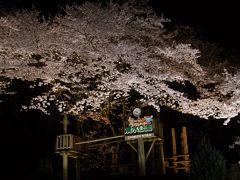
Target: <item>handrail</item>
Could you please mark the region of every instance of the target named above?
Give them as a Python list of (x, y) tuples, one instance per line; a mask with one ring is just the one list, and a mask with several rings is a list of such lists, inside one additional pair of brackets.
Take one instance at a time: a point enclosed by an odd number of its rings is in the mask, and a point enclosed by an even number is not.
[(88, 143), (92, 143), (102, 141), (113, 139), (119, 138), (123, 138), (125, 136), (123, 135), (118, 135), (120, 136), (116, 136), (104, 138), (92, 140), (85, 141), (81, 142), (75, 143), (75, 145), (79, 145)]
[(82, 137), (79, 137), (72, 134), (64, 134), (62, 135), (58, 135), (56, 139), (56, 149), (57, 151), (62, 150), (72, 150), (81, 151), (82, 147), (83, 146), (76, 146), (75, 144), (81, 141), (82, 139)]

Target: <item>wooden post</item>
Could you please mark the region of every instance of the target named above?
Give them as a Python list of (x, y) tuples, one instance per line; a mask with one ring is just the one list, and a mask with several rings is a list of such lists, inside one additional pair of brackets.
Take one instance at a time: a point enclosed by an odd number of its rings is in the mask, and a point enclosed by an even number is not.
[[(159, 141), (158, 140), (157, 147), (159, 152), (160, 150), (160, 155), (159, 160), (160, 162), (161, 174), (166, 174), (165, 160), (164, 155), (163, 140)], [(163, 125), (162, 122), (159, 122), (159, 135), (162, 140), (164, 137), (163, 129)]]
[(145, 176), (146, 174), (146, 162), (145, 155), (144, 142), (143, 138), (139, 138), (138, 141), (138, 158), (139, 174), (141, 176)]
[(137, 160), (136, 151), (135, 150), (131, 148), (131, 162), (133, 166), (133, 170), (132, 168), (133, 171), (132, 172), (136, 173), (137, 171), (137, 166), (136, 168)]
[(184, 156), (183, 157), (184, 165), (185, 167), (184, 172), (190, 172), (189, 156), (188, 148), (187, 137), (186, 127), (184, 126), (182, 127), (181, 140), (182, 152)]
[(176, 128), (171, 128), (172, 142), (172, 152), (173, 156), (176, 156), (177, 154), (176, 142), (175, 129)]
[(111, 123), (110, 119), (111, 105), (111, 100), (109, 95), (108, 99), (108, 103), (106, 113), (106, 118), (108, 119), (109, 123), (108, 125), (111, 131), (113, 136), (116, 136), (116, 133), (114, 128), (112, 124)]
[(164, 138), (163, 127), (163, 123), (161, 121), (159, 124), (159, 129), (160, 133), (159, 131), (160, 138), (164, 139), (162, 138)]
[(81, 176), (80, 170), (81, 172), (80, 165), (80, 157), (76, 157), (76, 180), (80, 180), (80, 174)]
[(157, 141), (155, 144), (156, 154), (155, 152), (156, 156), (157, 157), (155, 157), (157, 161), (156, 162), (156, 173), (160, 175), (162, 174), (166, 174), (165, 160), (164, 155), (163, 145), (163, 141)]
[(112, 161), (113, 169), (112, 167), (113, 172), (117, 172), (118, 167), (117, 169), (116, 165), (118, 164), (118, 150), (117, 145), (113, 145), (112, 148)]
[(182, 138), (182, 151), (184, 155), (188, 154), (188, 150), (187, 135), (186, 128), (184, 125), (182, 128), (182, 136), (181, 134)]
[(63, 157), (62, 155), (63, 159), (63, 180), (68, 180), (68, 156), (67, 152), (63, 152)]
[(177, 167), (177, 162), (176, 164), (177, 158), (176, 154), (177, 156), (176, 138), (175, 133), (175, 128), (171, 128), (172, 140), (172, 152), (173, 158), (172, 156), (173, 160), (172, 158), (173, 162), (173, 167), (174, 165), (173, 170), (173, 172), (176, 173), (178, 172)]
[[(156, 171), (156, 163), (155, 159), (156, 157), (155, 152), (155, 148), (152, 148), (152, 151), (150, 155), (151, 159), (151, 163), (152, 161), (151, 166), (152, 164), (151, 169), (151, 174), (154, 175), (155, 175)], [(155, 144), (154, 145), (155, 147)]]
[(63, 119), (63, 121), (61, 121), (63, 124), (63, 130), (64, 134), (67, 134), (67, 128), (69, 124), (69, 122), (66, 114), (64, 114)]
[(156, 119), (153, 120), (154, 134), (158, 137), (164, 138), (163, 137), (163, 129), (162, 124), (160, 120), (160, 113), (157, 113)]
[(164, 157), (163, 143), (164, 142), (160, 142), (160, 162), (161, 166), (162, 174), (166, 174), (165, 162)]
[(112, 147), (112, 164), (115, 165), (117, 164), (118, 160), (117, 147), (118, 146), (114, 145)]
[(126, 97), (122, 96), (122, 135), (126, 134), (125, 133), (125, 125), (126, 121), (125, 123), (126, 119), (126, 108), (125, 110), (126, 106), (125, 108), (126, 105), (125, 98)]

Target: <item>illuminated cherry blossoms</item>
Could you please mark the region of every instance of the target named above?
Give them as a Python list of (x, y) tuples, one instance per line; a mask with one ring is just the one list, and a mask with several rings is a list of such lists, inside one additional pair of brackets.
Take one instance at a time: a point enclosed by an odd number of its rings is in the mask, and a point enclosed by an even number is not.
[[(206, 119), (210, 117), (228, 119), (237, 116), (240, 110), (240, 72), (231, 75), (226, 69), (224, 73), (213, 76), (208, 76), (209, 69), (200, 65), (201, 50), (193, 47), (190, 43), (175, 42), (174, 33), (165, 28), (165, 24), (171, 23), (169, 19), (156, 16), (151, 9), (134, 6), (127, 4), (120, 5), (110, 4), (106, 7), (102, 7), (98, 4), (86, 3), (77, 7), (67, 9), (67, 16), (56, 18), (50, 23), (45, 22), (39, 23), (35, 13), (18, 12), (15, 16), (11, 15), (0, 18), (0, 77), (1, 93), (7, 93), (6, 89), (14, 78), (37, 82), (32, 88), (36, 88), (40, 86), (49, 86), (49, 91), (34, 98), (28, 104), (24, 104), (22, 108), (26, 110), (31, 109), (38, 109), (48, 114), (50, 105), (55, 104), (60, 112), (75, 114), (80, 114), (87, 111), (93, 112), (101, 110), (111, 96), (112, 101), (120, 101), (122, 97), (128, 98), (132, 90), (140, 94), (139, 102), (154, 106), (158, 111), (161, 106), (166, 106), (181, 112), (198, 116)], [(187, 84), (194, 88), (199, 95), (191, 98), (187, 92), (182, 90)], [(214, 84), (214, 88), (210, 90), (206, 88), (210, 84)], [(182, 88), (175, 88), (174, 84)]]

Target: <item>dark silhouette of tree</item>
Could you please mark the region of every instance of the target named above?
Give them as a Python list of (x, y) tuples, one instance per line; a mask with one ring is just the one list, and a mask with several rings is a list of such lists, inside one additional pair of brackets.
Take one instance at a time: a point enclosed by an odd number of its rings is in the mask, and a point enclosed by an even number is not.
[(191, 168), (192, 174), (191, 179), (198, 180), (225, 180), (226, 178), (226, 171), (227, 173), (226, 165), (226, 161), (224, 157), (212, 144), (209, 137), (205, 135), (200, 142), (198, 147), (193, 155), (191, 163)]

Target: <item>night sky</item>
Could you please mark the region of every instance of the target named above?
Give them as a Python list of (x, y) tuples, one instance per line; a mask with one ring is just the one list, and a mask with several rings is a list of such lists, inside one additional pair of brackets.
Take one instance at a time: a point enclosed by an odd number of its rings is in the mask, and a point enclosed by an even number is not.
[[(202, 35), (211, 41), (219, 43), (223, 46), (232, 49), (240, 49), (240, 42), (239, 44), (240, 36), (240, 31), (239, 22), (240, 12), (238, 9), (237, 1), (230, 0), (226, 1), (206, 0), (180, 0), (176, 1), (172, 0), (150, 0), (150, 5), (152, 5), (157, 12), (162, 12), (164, 16), (171, 19), (175, 23), (182, 23), (191, 27), (192, 27)], [(43, 13), (48, 13), (52, 14), (59, 13), (63, 13), (63, 10), (66, 4), (78, 3), (78, 4), (84, 1), (98, 1), (96, 0), (0, 0), (0, 7), (11, 7), (16, 6), (19, 8), (26, 8), (30, 9), (33, 5), (39, 10)], [(127, 0), (114, 0), (112, 1), (123, 2)], [(110, 1), (108, 0), (98, 0), (101, 1)]]
[(240, 12), (237, 8), (236, 2), (228, 1), (216, 1), (198, 0), (194, 1), (186, 0), (175, 1), (171, 0), (152, 0), (153, 7), (155, 7), (157, 11), (162, 12), (165, 16), (171, 18), (172, 22), (181, 23), (192, 27), (202, 35), (211, 41), (219, 43), (223, 46), (229, 48), (233, 48), (240, 49), (240, 44), (239, 42), (240, 38), (240, 31), (239, 22)]

